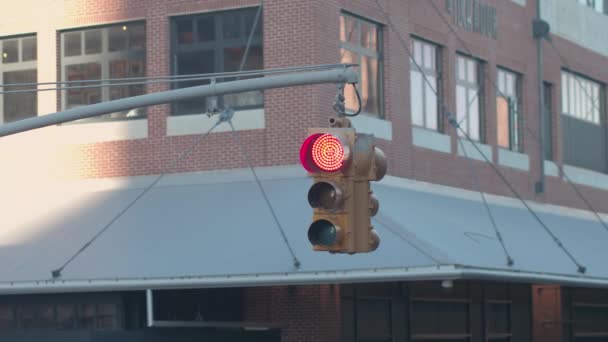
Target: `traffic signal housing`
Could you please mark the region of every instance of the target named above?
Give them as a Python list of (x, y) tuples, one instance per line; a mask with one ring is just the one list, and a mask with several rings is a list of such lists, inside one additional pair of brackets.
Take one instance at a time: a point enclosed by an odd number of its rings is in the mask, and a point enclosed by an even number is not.
[(372, 194), (369, 182), (380, 180), (385, 175), (387, 166), (386, 159), (381, 150), (374, 146), (373, 135), (358, 133), (350, 126), (350, 122), (344, 118), (333, 118), (329, 121), (335, 126), (331, 128), (312, 128), (302, 146), (300, 152), (301, 163), (313, 179), (313, 183), (308, 192), (308, 201), (313, 210), (313, 219), (308, 231), (308, 237), (314, 250), (344, 253), (354, 253), (371, 252), (378, 247), (380, 240), (371, 224), (371, 217), (377, 213), (379, 205), (378, 201)]

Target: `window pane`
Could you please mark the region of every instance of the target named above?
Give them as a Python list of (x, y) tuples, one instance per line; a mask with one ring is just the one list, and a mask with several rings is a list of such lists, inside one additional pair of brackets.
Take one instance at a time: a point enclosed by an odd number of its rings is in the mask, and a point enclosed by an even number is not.
[[(115, 78), (140, 77), (145, 76), (145, 64), (143, 60), (116, 60), (110, 62), (110, 78), (115, 79)], [(132, 85), (128, 86), (112, 87), (109, 89), (110, 95), (110, 100), (114, 100), (129, 97), (136, 96), (144, 94), (144, 85)], [(139, 108), (110, 114), (109, 117), (114, 118), (119, 118), (144, 116), (144, 108)], [(114, 83), (119, 83), (122, 81), (117, 81)]]
[(476, 140), (480, 140), (480, 129), (479, 106), (479, 98), (476, 90), (470, 89), (468, 90), (469, 97), (468, 101), (469, 105), (469, 132), (468, 132), (471, 139)]
[[(84, 105), (87, 105), (101, 102), (101, 88), (84, 88), (82, 89), (68, 89), (67, 92), (66, 107), (67, 109)], [(88, 63), (86, 64), (75, 64), (66, 66), (66, 78), (68, 81), (97, 80), (101, 78), (101, 64), (97, 63)], [(100, 82), (70, 83), (67, 88), (87, 85), (86, 86), (98, 84)]]
[(360, 92), (362, 104), (362, 112), (371, 114), (378, 115), (380, 111), (379, 104), (378, 69), (378, 63), (377, 59), (369, 57), (361, 56), (361, 73)]
[(430, 69), (434, 69), (433, 58), (434, 54), (434, 50), (433, 47), (428, 44), (424, 44), (424, 64), (425, 68)]
[(376, 25), (369, 23), (363, 23), (362, 21), (361, 26), (362, 44), (364, 48), (367, 48), (376, 51), (377, 49), (377, 34), (378, 36)]
[(85, 329), (90, 330), (95, 329), (95, 325), (96, 309), (94, 304), (81, 304), (79, 307), (77, 327), (80, 329)]
[(423, 56), (422, 58), (423, 51), (423, 47), (421, 43), (422, 42), (415, 41), (414, 44), (414, 55), (417, 66), (413, 66), (416, 68), (421, 67), (419, 68), (423, 67), (423, 62), (422, 64)]
[(423, 90), (422, 77), (420, 73), (416, 71), (411, 71), (410, 74), (411, 78), (410, 91), (411, 106), (412, 124), (419, 126), (424, 126), (423, 114)]
[(64, 55), (65, 57), (81, 55), (82, 54), (81, 41), (81, 32), (68, 32), (63, 34), (64, 38)]
[(386, 300), (374, 300), (360, 299), (357, 303), (357, 337), (361, 340), (380, 340), (388, 338), (391, 336), (391, 310), (390, 301)]
[[(252, 106), (260, 106), (263, 102), (263, 95), (261, 91), (252, 91), (250, 92), (224, 95), (225, 104), (233, 108)], [(229, 48), (224, 50), (224, 71), (228, 72), (233, 71), (238, 71), (245, 51), (245, 47), (239, 47), (237, 48)], [(263, 68), (263, 63), (262, 48), (258, 46), (249, 48), (248, 56), (245, 64), (243, 70), (258, 70)], [(234, 79), (225, 79), (227, 81)]]
[(198, 27), (197, 26), (198, 34), (198, 41), (203, 42), (211, 41), (215, 40), (215, 21), (213, 16), (209, 16), (198, 19), (197, 23)]
[(100, 29), (95, 30), (89, 30), (84, 32), (85, 36), (85, 54), (90, 54), (101, 53), (102, 49), (102, 33)]
[[(456, 96), (457, 94), (457, 120), (461, 128), (466, 132), (468, 132), (467, 107), (467, 103), (466, 90), (463, 86), (457, 85), (456, 89), (457, 91)], [(459, 128), (458, 134), (462, 136), (463, 134)]]
[(108, 28), (108, 33), (109, 45), (108, 47), (110, 52), (125, 50), (127, 50), (128, 32), (128, 27), (125, 25), (115, 25), (117, 26), (112, 26)]
[(12, 63), (19, 62), (19, 42), (16, 38), (15, 40), (7, 40), (3, 41), (3, 46), (2, 57), (3, 63)]
[(360, 45), (359, 39), (358, 26), (359, 22), (354, 18), (349, 16), (342, 15), (341, 18), (344, 18), (345, 34), (345, 41), (356, 45)]
[(515, 88), (515, 75), (511, 73), (506, 73), (506, 95), (509, 96), (514, 96), (516, 95)]
[(227, 14), (222, 16), (223, 38), (226, 39), (236, 39), (240, 37), (241, 27), (241, 17), (238, 15), (231, 14)]
[(116, 328), (117, 322), (117, 308), (115, 304), (98, 304), (97, 309), (97, 328), (103, 330), (111, 330)]
[(425, 109), (426, 127), (430, 129), (437, 129), (437, 119), (438, 115), (437, 110), (437, 97), (435, 93), (436, 81), (435, 77), (431, 76), (427, 76), (428, 82), (424, 82), (425, 90)]
[[(356, 95), (353, 86), (346, 86), (344, 91), (345, 99), (345, 108), (351, 111), (356, 111), (358, 107), (358, 103), (356, 97)], [(341, 63), (359, 63), (359, 56), (353, 52), (345, 49), (340, 49), (341, 57)], [(361, 88), (361, 82), (358, 86)]]
[(145, 49), (145, 26), (142, 22), (137, 24), (128, 24), (124, 26), (128, 29), (129, 41), (129, 49)]
[(57, 306), (57, 328), (64, 330), (69, 330), (74, 328), (75, 320), (75, 306), (67, 304), (61, 304)]
[(561, 79), (561, 87), (562, 107), (562, 113), (567, 113), (569, 112), (568, 107), (569, 100), (568, 95), (568, 91), (569, 85), (568, 80), (568, 76), (569, 75), (564, 72), (562, 72)]
[(34, 309), (32, 305), (22, 305), (18, 307), (18, 319), (20, 327), (21, 328), (26, 332), (31, 331), (34, 326)]
[(465, 334), (469, 332), (468, 321), (468, 304), (464, 303), (440, 302), (414, 302), (412, 305), (412, 318), (411, 316), (412, 325), (411, 329), (413, 334)]
[(505, 85), (506, 81), (505, 79), (505, 75), (504, 71), (500, 70), (498, 70), (497, 78), (498, 90), (498, 94), (496, 95), (500, 95), (504, 96), (506, 91), (505, 90)]
[[(177, 55), (177, 73), (180, 75), (213, 73), (215, 60), (213, 50), (208, 50), (206, 51), (202, 51), (181, 53)], [(205, 98), (192, 98), (194, 99), (183, 100), (175, 103), (174, 111), (176, 115), (187, 114), (202, 113), (206, 111)], [(199, 81), (183, 81), (177, 83), (177, 87), (180, 88), (190, 87), (198, 85), (209, 84), (209, 80), (201, 80)]]
[(16, 321), (15, 312), (13, 307), (8, 305), (0, 305), (0, 333), (13, 330), (16, 328)]
[(472, 60), (468, 60), (467, 63), (467, 78), (468, 82), (472, 83), (477, 84), (477, 64), (476, 62)]
[[(246, 37), (248, 38), (249, 35), (251, 31), (255, 18), (257, 11), (257, 9), (253, 10), (250, 10), (245, 16), (244, 24), (245, 26)], [(262, 35), (262, 28), (263, 14), (261, 14), (258, 20), (258, 22), (255, 28), (254, 34), (254, 38), (256, 38), (261, 39)]]
[(462, 57), (458, 56), (457, 59), (458, 68), (457, 79), (466, 81), (466, 60)]
[[(34, 92), (12, 93), (4, 94), (3, 100), (4, 122), (6, 123), (36, 116), (37, 114), (37, 94)], [(21, 71), (7, 72), (3, 73), (3, 79), (5, 84), (24, 83), (37, 83), (37, 70), (23, 70)], [(17, 86), (5, 87), (6, 91), (22, 90), (35, 89), (36, 87), (32, 85), (30, 86)]]
[(37, 42), (36, 37), (33, 37), (29, 38), (23, 38), (22, 41), (22, 61), (32, 61), (37, 59)]
[(194, 42), (193, 33), (193, 21), (190, 19), (183, 19), (181, 20), (177, 20), (176, 24), (177, 30), (177, 38), (178, 44), (190, 44)]

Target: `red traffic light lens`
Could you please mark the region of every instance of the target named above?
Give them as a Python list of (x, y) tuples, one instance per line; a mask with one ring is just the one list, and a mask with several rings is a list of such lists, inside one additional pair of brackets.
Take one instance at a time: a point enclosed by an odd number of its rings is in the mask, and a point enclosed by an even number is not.
[(304, 168), (310, 172), (316, 172), (320, 171), (325, 172), (335, 172), (340, 170), (344, 164), (345, 150), (341, 141), (336, 137), (330, 134), (324, 133), (318, 133), (310, 136), (306, 139), (301, 148), (300, 155), (301, 162)]

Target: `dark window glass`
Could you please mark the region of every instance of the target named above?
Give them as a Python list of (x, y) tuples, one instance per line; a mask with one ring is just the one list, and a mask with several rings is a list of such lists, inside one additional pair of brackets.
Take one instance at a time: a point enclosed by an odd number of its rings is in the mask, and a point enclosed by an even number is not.
[[(115, 60), (110, 62), (110, 78), (142, 77), (145, 76), (145, 65), (143, 60), (138, 61), (136, 60)], [(110, 94), (110, 100), (114, 100), (129, 97), (136, 96), (144, 94), (144, 85), (132, 85), (128, 86), (117, 86), (109, 88)], [(111, 114), (110, 117), (136, 117), (144, 114), (142, 109), (135, 109)], [(115, 81), (115, 83), (121, 83), (121, 81)]]
[(102, 330), (114, 330), (117, 326), (117, 312), (118, 312), (116, 304), (97, 304), (97, 315), (96, 319), (97, 321), (96, 328)]
[[(214, 73), (215, 54), (213, 50), (207, 50), (209, 51), (189, 52), (180, 53), (177, 57), (178, 75)], [(201, 113), (205, 107), (205, 98), (193, 98), (177, 102), (174, 109), (175, 114), (188, 114)], [(189, 87), (206, 84), (210, 84), (208, 80), (199, 80), (197, 81), (183, 81), (178, 83), (177, 86), (181, 88)]]
[(575, 333), (604, 333), (608, 334), (608, 305), (595, 305), (592, 304), (588, 305), (574, 305), (572, 316), (574, 320), (573, 327)]
[(375, 341), (390, 340), (391, 336), (391, 308), (389, 300), (367, 299), (361, 299), (357, 301), (357, 317), (358, 339), (365, 341)]
[(178, 44), (190, 44), (194, 42), (194, 36), (193, 21), (185, 19), (183, 20), (178, 20), (176, 24), (177, 30), (177, 40)]
[(213, 16), (209, 16), (198, 19), (197, 23), (198, 37), (198, 42), (204, 42), (211, 41), (215, 40), (215, 21)]
[[(4, 94), (3, 101), (4, 122), (11, 122), (35, 116), (37, 115), (37, 93), (34, 91), (31, 92), (15, 93), (10, 93)], [(20, 70), (22, 71), (3, 72), (3, 79), (5, 84), (24, 83), (37, 83), (37, 70)], [(28, 86), (13, 86), (5, 87), (4, 91), (14, 91), (21, 90), (36, 89), (36, 86), (32, 85)]]
[(74, 328), (75, 324), (75, 306), (67, 304), (61, 304), (57, 306), (57, 328), (63, 330), (69, 330)]
[(0, 333), (14, 330), (16, 327), (16, 323), (15, 310), (13, 306), (7, 305), (0, 305)]
[(417, 301), (412, 303), (412, 318), (411, 316), (412, 325), (411, 329), (413, 334), (467, 334), (469, 329), (468, 324), (468, 303), (446, 302)]
[(81, 32), (68, 32), (64, 34), (64, 57), (73, 56), (77, 56), (82, 54), (81, 41)]
[(505, 334), (511, 332), (510, 325), (510, 314), (511, 316), (510, 304), (506, 303), (487, 303), (487, 312), (486, 316), (487, 328), (488, 332), (492, 334), (500, 333)]
[[(177, 30), (173, 34), (175, 53), (175, 72), (180, 75), (227, 72), (238, 71), (243, 57), (248, 37), (257, 9), (246, 9), (192, 16), (175, 19), (173, 27)], [(229, 106), (233, 108), (245, 108), (258, 107), (263, 104), (263, 92), (255, 91), (253, 92), (226, 95), (219, 98), (219, 106)], [(263, 69), (263, 52), (261, 34), (255, 34), (252, 41), (243, 70), (252, 70)], [(174, 103), (173, 114), (178, 115), (204, 113), (207, 109), (205, 98), (188, 99)], [(183, 81), (173, 85), (177, 88), (189, 87), (209, 83), (208, 79), (198, 81)], [(196, 42), (185, 38), (184, 32), (190, 32), (196, 27), (198, 37)], [(215, 81), (220, 82), (232, 81), (238, 79), (234, 77), (222, 77)], [(262, 21), (260, 17), (254, 32), (262, 32)]]
[(100, 29), (90, 30), (84, 32), (85, 38), (85, 54), (94, 54), (101, 53), (102, 49), (102, 33)]
[(37, 41), (36, 37), (31, 37), (27, 38), (23, 38), (22, 41), (22, 61), (32, 61), (37, 59)]
[(2, 59), (3, 63), (14, 63), (19, 62), (19, 40), (15, 39), (16, 40), (7, 40), (3, 41)]
[(145, 28), (143, 24), (129, 24), (127, 25), (123, 25), (122, 29), (126, 29), (128, 31), (129, 43), (129, 49), (145, 49)]
[(18, 308), (18, 317), (20, 328), (27, 332), (27, 331), (31, 331), (34, 327), (35, 323), (34, 313), (34, 309), (33, 305), (29, 304), (30, 305), (23, 305)]
[(80, 304), (78, 312), (78, 320), (77, 324), (79, 329), (84, 329), (91, 330), (95, 328), (96, 308), (95, 304)]
[[(84, 82), (82, 83), (70, 83), (68, 86), (66, 104), (66, 109), (86, 105), (98, 103), (102, 101), (102, 92), (101, 88), (88, 88), (68, 89), (72, 87), (83, 86), (89, 86), (99, 84), (99, 82)], [(101, 63), (88, 63), (86, 64), (78, 64), (66, 66), (66, 77), (68, 81), (97, 80), (101, 79)]]
[(223, 39), (237, 39), (240, 37), (241, 27), (241, 22), (242, 16), (238, 15), (223, 15), (222, 19)]
[(117, 51), (126, 50), (128, 45), (128, 29), (126, 25), (121, 25), (117, 26), (113, 26), (108, 28), (109, 40), (109, 51), (114, 52), (112, 51)]

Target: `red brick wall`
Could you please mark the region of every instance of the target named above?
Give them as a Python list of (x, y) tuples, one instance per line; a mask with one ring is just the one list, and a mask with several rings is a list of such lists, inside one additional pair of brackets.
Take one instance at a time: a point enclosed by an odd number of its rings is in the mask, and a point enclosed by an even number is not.
[(247, 289), (245, 297), (245, 321), (269, 322), (278, 324), (281, 328), (282, 342), (333, 342), (340, 341), (340, 304), (339, 285), (324, 285), (269, 287), (253, 288)]
[[(457, 155), (457, 142), (453, 128), (445, 128), (452, 141), (452, 154), (444, 154), (412, 146), (409, 110), (409, 63), (398, 34), (388, 27), (388, 22), (373, 0), (266, 0), (264, 11), (264, 66), (268, 68), (338, 62), (339, 13), (342, 9), (384, 24), (384, 87), (386, 116), (393, 124), (393, 141), (377, 141), (389, 158), (389, 174), (470, 189), (475, 188), (469, 167), (471, 162), (477, 173), (480, 186), (489, 193), (510, 195), (507, 188), (484, 162), (466, 160)], [(36, 175), (42, 168), (60, 177), (109, 177), (158, 173), (162, 171), (179, 172), (244, 167), (245, 163), (231, 133), (215, 133), (208, 137), (190, 156), (171, 170), (165, 169), (177, 155), (196, 140), (197, 136), (166, 136), (169, 105), (148, 107), (148, 139), (109, 142), (71, 146), (59, 146), (35, 134), (29, 138), (0, 140), (0, 155), (11, 163), (4, 163), (4, 175), (23, 174), (24, 165), (35, 165), (38, 170), (24, 171)], [(208, 1), (120, 0), (71, 0), (63, 3), (59, 12), (49, 10), (49, 20), (57, 30), (129, 20), (145, 20), (147, 31), (147, 69), (149, 77), (170, 74), (169, 28), (170, 16), (257, 5), (259, 0), (212, 0)], [(244, 131), (241, 135), (256, 165), (277, 165), (297, 163), (299, 145), (308, 127), (322, 125), (332, 113), (331, 106), (334, 94), (334, 84), (265, 91), (265, 129)], [(536, 103), (537, 98), (535, 45), (530, 32), (530, 23), (534, 15), (534, 0), (522, 7), (508, 1), (488, 0), (487, 3), (498, 8), (498, 40), (455, 28), (475, 55), (484, 61), (489, 77), (494, 80), (497, 65), (508, 67), (523, 74), (523, 109), (526, 126), (537, 132)], [(444, 49), (444, 81), (442, 85), (448, 109), (454, 111), (454, 57), (456, 52), (465, 50), (460, 42), (441, 21), (427, 1), (382, 0), (381, 4), (388, 13), (399, 34), (407, 40), (411, 33), (442, 45)], [(539, 157), (536, 142), (525, 131), (524, 138), (525, 153), (530, 156), (531, 171), (527, 172), (501, 167), (503, 173), (527, 199), (579, 207), (584, 207), (568, 184), (558, 178), (547, 177), (546, 194), (534, 194), (534, 182), (539, 178)], [(607, 59), (556, 37), (556, 45), (577, 70), (608, 83)], [(494, 161), (497, 161), (494, 87), (486, 83), (486, 142), (493, 146)], [(545, 78), (554, 84), (555, 113), (560, 113), (559, 88), (560, 63), (558, 57), (545, 45)], [(580, 186), (597, 209), (608, 211), (606, 191)], [(561, 164), (560, 130), (559, 120), (553, 120), (555, 160)], [(19, 22), (15, 16), (23, 15), (23, 32), (37, 32), (25, 19), (28, 11), (10, 12), (10, 22)], [(148, 92), (167, 90), (168, 85), (148, 85)], [(34, 148), (22, 153), (24, 141)], [(444, 11), (443, 1), (437, 5)], [(0, 21), (9, 14), (0, 14)]]

